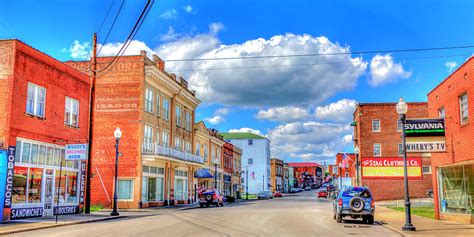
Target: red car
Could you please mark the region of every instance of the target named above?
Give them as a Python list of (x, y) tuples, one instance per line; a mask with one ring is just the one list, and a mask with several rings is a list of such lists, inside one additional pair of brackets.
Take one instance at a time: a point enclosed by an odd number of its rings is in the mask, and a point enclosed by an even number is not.
[(274, 192), (273, 196), (276, 197), (283, 197), (282, 193), (278, 191), (277, 191), (275, 192)]
[(208, 207), (212, 204), (216, 205), (216, 207), (223, 206), (224, 206), (224, 200), (222, 196), (220, 194), (218, 190), (214, 189), (207, 189), (200, 194), (199, 200), (199, 204), (201, 208), (205, 206)]
[(328, 193), (326, 189), (321, 189), (317, 191), (316, 194), (317, 198), (322, 198), (320, 197), (328, 198)]

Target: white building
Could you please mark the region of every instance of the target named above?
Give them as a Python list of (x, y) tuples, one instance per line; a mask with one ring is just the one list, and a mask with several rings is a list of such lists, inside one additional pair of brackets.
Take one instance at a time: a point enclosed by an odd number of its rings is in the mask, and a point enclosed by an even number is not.
[[(266, 191), (270, 190), (271, 179), (270, 174), (270, 142), (267, 138), (251, 133), (220, 133), (223, 135), (224, 139), (230, 142), (236, 146), (242, 149), (242, 155), (241, 159), (242, 169), (242, 180), (243, 198), (245, 197), (247, 178), (248, 175), (248, 194), (256, 194), (261, 191)], [(248, 171), (248, 174), (244, 173)]]

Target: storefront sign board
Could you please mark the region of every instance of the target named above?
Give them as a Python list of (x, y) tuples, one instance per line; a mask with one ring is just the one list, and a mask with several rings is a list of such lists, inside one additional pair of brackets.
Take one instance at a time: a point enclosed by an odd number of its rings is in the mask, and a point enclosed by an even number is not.
[(66, 147), (66, 155), (65, 160), (86, 160), (87, 158), (87, 144), (67, 144)]
[(405, 132), (406, 137), (445, 137), (445, 128), (444, 119), (407, 119), (404, 126)]
[[(362, 175), (363, 179), (403, 179), (404, 173), (404, 165), (403, 158), (362, 158)], [(422, 158), (407, 158), (408, 179), (422, 179)]]

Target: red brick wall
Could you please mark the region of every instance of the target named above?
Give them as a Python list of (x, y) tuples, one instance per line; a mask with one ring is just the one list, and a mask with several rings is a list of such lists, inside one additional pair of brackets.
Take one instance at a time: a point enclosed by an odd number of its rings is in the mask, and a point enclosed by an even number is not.
[(343, 156), (343, 154), (342, 153), (338, 153), (337, 155), (336, 153), (336, 164), (338, 168), (339, 175), (342, 177), (345, 177), (345, 173), (348, 172), (349, 172), (349, 177), (351, 177), (354, 181), (356, 178), (356, 172), (355, 163), (353, 163), (357, 160), (355, 160), (355, 155), (353, 154), (348, 154), (349, 158), (353, 160), (352, 161), (349, 161), (348, 166), (348, 168), (339, 168), (339, 164), (341, 164)]
[[(401, 133), (397, 131), (398, 123), (398, 115), (395, 107), (396, 103), (369, 103), (359, 105), (354, 113), (355, 117), (354, 119), (357, 123), (355, 131), (357, 131), (355, 143), (359, 146), (361, 158), (367, 158), (374, 157), (373, 152), (373, 143), (381, 143), (382, 157), (398, 157), (398, 144), (402, 142), (401, 137)], [(361, 184), (369, 187), (372, 191), (376, 200), (391, 200), (404, 198), (404, 186), (403, 179), (397, 180), (369, 180), (363, 179)], [(416, 198), (425, 196), (427, 190), (432, 188), (432, 181), (431, 174), (423, 175), (422, 180), (409, 180), (410, 196)], [(408, 103), (408, 109), (407, 118), (428, 118), (428, 110), (427, 103)], [(372, 119), (380, 119), (380, 132), (372, 132)], [(422, 155), (418, 153), (407, 153), (407, 157), (421, 157)], [(430, 166), (430, 158), (423, 158), (423, 165)], [(362, 177), (362, 168), (360, 174)]]
[[(113, 66), (112, 70), (103, 76), (99, 73), (96, 82), (95, 94), (93, 134), (92, 163), (91, 161), (93, 178), (91, 180), (91, 204), (97, 204), (99, 203), (109, 208), (111, 203), (107, 197), (107, 194), (111, 201), (113, 197), (114, 185), (115, 145), (114, 131), (118, 126), (122, 131), (122, 137), (119, 144), (119, 151), (124, 155), (119, 160), (119, 169), (118, 174), (119, 178), (128, 178), (134, 180), (134, 202), (119, 202), (119, 207), (138, 208), (141, 194), (141, 140), (143, 136), (142, 121), (143, 111), (144, 77), (145, 56), (141, 56), (131, 56), (121, 57), (119, 61)], [(70, 65), (77, 68), (88, 68), (89, 62), (66, 62)], [(110, 61), (111, 57), (98, 58), (98, 68), (100, 69)], [(104, 184), (99, 180), (99, 173)]]
[(7, 149), (9, 142), (9, 136), (10, 116), (11, 102), (10, 98), (12, 93), (13, 71), (14, 63), (14, 41), (0, 41), (0, 65), (3, 65), (0, 69), (0, 142), (4, 145), (0, 144), (0, 148)]
[[(467, 61), (428, 94), (428, 109), (429, 117), (438, 118), (438, 111), (441, 107), (445, 108), (446, 143), (447, 153), (432, 153), (432, 171), (437, 173), (439, 166), (474, 160), (474, 127), (472, 123), (474, 119), (474, 57), (472, 57)], [(464, 93), (468, 93), (468, 99), (469, 121), (466, 125), (460, 125), (460, 115), (459, 96)], [(439, 218), (439, 207), (437, 183), (437, 177), (433, 175), (434, 190), (435, 198), (435, 213), (437, 218)]]

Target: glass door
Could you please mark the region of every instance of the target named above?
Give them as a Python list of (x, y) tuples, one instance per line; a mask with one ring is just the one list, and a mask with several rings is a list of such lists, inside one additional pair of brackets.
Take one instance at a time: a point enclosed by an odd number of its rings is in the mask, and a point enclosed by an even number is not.
[(54, 184), (54, 180), (53, 176), (47, 175), (45, 178), (45, 187), (44, 212), (44, 216), (51, 216), (54, 214), (53, 211), (54, 207), (53, 205), (54, 195), (53, 190)]

